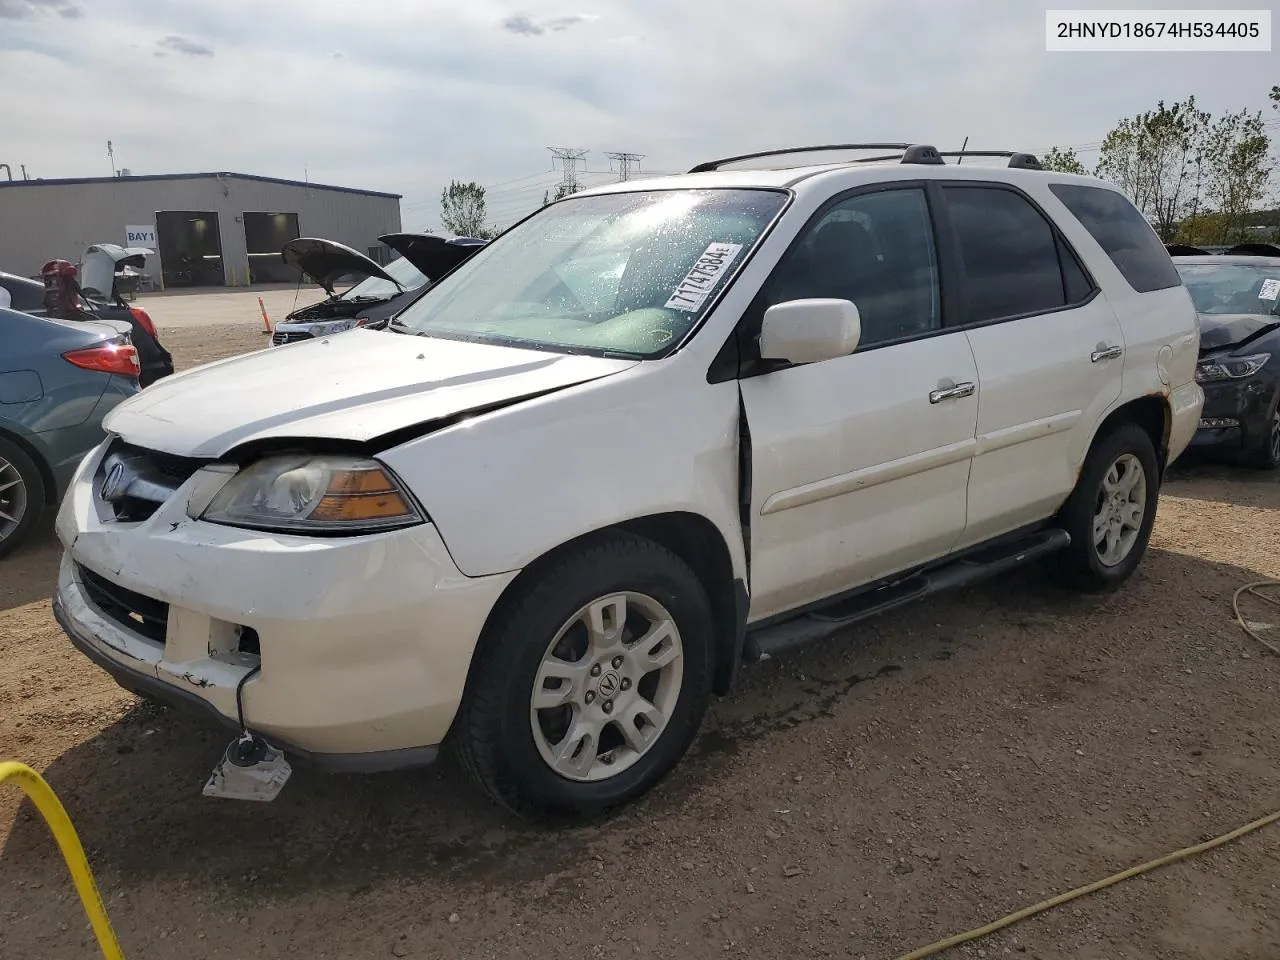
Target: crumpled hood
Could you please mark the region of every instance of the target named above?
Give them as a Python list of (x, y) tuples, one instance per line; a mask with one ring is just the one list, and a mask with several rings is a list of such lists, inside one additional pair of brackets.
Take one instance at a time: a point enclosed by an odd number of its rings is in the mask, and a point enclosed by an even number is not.
[(103, 423), (106, 430), (135, 445), (182, 456), (215, 458), (247, 442), (275, 438), (306, 438), (368, 441), (388, 433), (582, 383), (629, 369), (639, 361), (561, 354), (365, 330), (354, 331), (232, 358), (163, 379), (114, 409)]
[(1280, 324), (1280, 317), (1256, 314), (1203, 314), (1199, 315), (1200, 334), (1200, 351), (1201, 355), (1239, 344), (1255, 336), (1261, 331)]

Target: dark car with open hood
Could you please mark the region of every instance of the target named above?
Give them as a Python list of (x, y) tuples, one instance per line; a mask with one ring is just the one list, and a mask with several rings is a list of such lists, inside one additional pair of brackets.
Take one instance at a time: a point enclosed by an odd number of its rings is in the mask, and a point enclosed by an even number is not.
[[(275, 346), (300, 341), (384, 322), (409, 303), (416, 295), (475, 253), (487, 241), (471, 238), (446, 238), (431, 234), (401, 233), (382, 235), (379, 240), (400, 255), (384, 267), (368, 257), (336, 241), (317, 238), (297, 238), (282, 248), (283, 259), (323, 288), (329, 297), (320, 302), (294, 311), (276, 326), (272, 341)], [(358, 282), (339, 293), (335, 289), (342, 280), (354, 278)]]
[(1234, 246), (1222, 254), (1169, 250), (1199, 314), (1201, 339), (1197, 378), (1205, 392), (1204, 409), (1193, 445), (1262, 469), (1280, 469), (1280, 248), (1263, 243)]

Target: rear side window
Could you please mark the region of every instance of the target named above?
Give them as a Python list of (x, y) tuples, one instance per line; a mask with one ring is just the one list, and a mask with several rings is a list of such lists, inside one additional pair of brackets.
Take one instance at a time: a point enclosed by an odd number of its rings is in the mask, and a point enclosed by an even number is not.
[(1180, 279), (1168, 253), (1149, 224), (1127, 198), (1117, 192), (1103, 188), (1070, 184), (1051, 184), (1050, 189), (1082, 224), (1103, 249), (1132, 288), (1141, 293), (1179, 286)]
[(949, 186), (943, 188), (965, 271), (966, 322), (975, 323), (1042, 312), (1065, 307), (1068, 301), (1054, 230), (1042, 214), (1023, 197), (1009, 190), (989, 187)]

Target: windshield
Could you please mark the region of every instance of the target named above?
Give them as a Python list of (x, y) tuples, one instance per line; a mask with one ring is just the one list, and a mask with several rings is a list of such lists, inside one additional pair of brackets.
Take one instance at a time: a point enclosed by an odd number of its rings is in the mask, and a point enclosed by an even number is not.
[[(401, 292), (394, 284), (381, 277), (370, 276), (341, 294), (339, 299), (350, 300), (365, 298), (388, 299), (397, 295)], [(406, 257), (399, 257), (382, 268), (398, 282), (405, 291), (416, 289), (426, 283), (428, 279)]]
[(1235, 314), (1280, 315), (1280, 264), (1197, 263), (1176, 265), (1199, 313), (1210, 315)]
[(584, 350), (650, 356), (667, 349), (691, 330), (786, 202), (784, 192), (752, 190), (685, 190), (624, 193), (572, 198), (548, 207), (478, 252), (403, 312), (400, 325), (423, 335), (550, 349)]

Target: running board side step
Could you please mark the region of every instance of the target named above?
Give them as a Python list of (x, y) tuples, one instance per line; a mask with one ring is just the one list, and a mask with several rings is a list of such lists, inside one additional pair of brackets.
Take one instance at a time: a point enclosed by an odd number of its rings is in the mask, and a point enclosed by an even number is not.
[(748, 630), (743, 658), (749, 661), (766, 659), (776, 654), (826, 637), (852, 624), (930, 595), (968, 585), (1008, 571), (1069, 546), (1071, 538), (1065, 530), (1051, 527), (1009, 542), (989, 545), (903, 579), (805, 612), (793, 618)]

